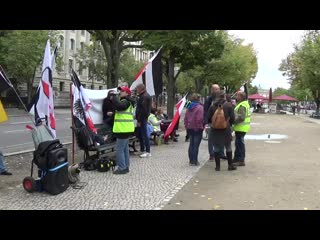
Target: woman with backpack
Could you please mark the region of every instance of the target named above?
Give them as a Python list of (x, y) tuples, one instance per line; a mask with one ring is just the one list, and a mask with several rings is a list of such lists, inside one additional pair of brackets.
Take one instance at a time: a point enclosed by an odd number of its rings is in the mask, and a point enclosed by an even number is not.
[(211, 126), (211, 130), (210, 133), (213, 140), (215, 160), (216, 166), (215, 170), (220, 172), (220, 160), (221, 156), (218, 154), (226, 147), (226, 152), (228, 163), (228, 170), (236, 170), (236, 168), (232, 162), (232, 150), (231, 146), (232, 136), (231, 125), (234, 123), (235, 117), (232, 105), (231, 103), (226, 101), (225, 93), (222, 90), (218, 95), (216, 99), (212, 104), (209, 109), (207, 117), (208, 122)]
[(204, 110), (203, 106), (199, 101), (198, 94), (192, 94), (191, 99), (191, 103), (188, 105), (184, 120), (184, 124), (187, 131), (189, 133), (190, 141), (188, 152), (190, 166), (197, 166), (199, 165), (198, 158), (199, 144), (200, 145), (202, 139), (204, 126), (203, 121)]

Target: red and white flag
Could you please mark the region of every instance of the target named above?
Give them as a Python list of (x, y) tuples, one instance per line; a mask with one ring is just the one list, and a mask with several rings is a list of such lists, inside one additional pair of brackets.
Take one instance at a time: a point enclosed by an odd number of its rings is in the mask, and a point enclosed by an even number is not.
[(35, 114), (35, 122), (42, 118), (46, 118), (46, 123), (53, 137), (56, 138), (56, 122), (54, 114), (54, 101), (53, 103), (54, 98), (53, 94), (52, 77), (52, 64), (53, 64), (50, 46), (50, 40), (48, 40), (46, 45), (45, 52), (42, 65), (42, 70), (41, 77), (35, 98), (33, 100), (33, 105), (30, 112)]
[(132, 84), (130, 88), (131, 91), (135, 90), (138, 85), (143, 83), (146, 87), (146, 91), (148, 92), (150, 96), (154, 96), (155, 95), (157, 96), (162, 93), (163, 84), (162, 75), (162, 66), (161, 62), (162, 52), (162, 48), (160, 48), (154, 55), (151, 59), (148, 60), (148, 61), (137, 74), (135, 78), (135, 80)]
[(187, 95), (187, 93), (176, 105), (176, 112), (173, 119), (167, 129), (164, 135), (165, 140), (173, 131), (174, 130), (177, 123), (181, 115), (181, 113), (186, 103), (187, 99), (186, 100)]
[(91, 117), (89, 113), (89, 110), (92, 106), (91, 102), (87, 95), (85, 94), (84, 89), (76, 72), (72, 69), (71, 81), (73, 82), (72, 90), (73, 100), (73, 115), (78, 118), (79, 121), (84, 125), (88, 127), (95, 133), (97, 133), (97, 129), (95, 128)]

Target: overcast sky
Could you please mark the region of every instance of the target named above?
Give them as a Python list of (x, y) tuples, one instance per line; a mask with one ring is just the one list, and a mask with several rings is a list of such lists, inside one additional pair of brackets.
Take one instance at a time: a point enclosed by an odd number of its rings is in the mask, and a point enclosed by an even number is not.
[(277, 87), (282, 87), (287, 89), (291, 86), (289, 85), (286, 79), (278, 69), (282, 59), (286, 58), (289, 53), (293, 52), (293, 44), (299, 42), (305, 30), (230, 30), (229, 33), (245, 40), (244, 43), (253, 43), (255, 49), (258, 53), (258, 72), (256, 77), (253, 81), (253, 85), (260, 86), (267, 89), (271, 87), (274, 89)]

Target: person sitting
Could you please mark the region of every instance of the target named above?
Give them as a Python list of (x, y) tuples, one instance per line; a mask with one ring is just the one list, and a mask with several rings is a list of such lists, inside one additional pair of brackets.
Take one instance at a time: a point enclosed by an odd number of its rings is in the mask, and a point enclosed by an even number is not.
[[(108, 137), (106, 136), (102, 136), (98, 134), (97, 135), (97, 131), (92, 122), (88, 121), (87, 124), (88, 124), (87, 129), (89, 130), (90, 134), (92, 137), (93, 141), (94, 141), (98, 144), (96, 145), (101, 145), (105, 144), (108, 139)], [(78, 118), (74, 116), (74, 123), (76, 128), (80, 128), (84, 126), (84, 125)]]
[(160, 120), (158, 120), (157, 116), (156, 118), (157, 114), (157, 109), (152, 107), (151, 112), (148, 118), (148, 122), (152, 124), (154, 131), (154, 132), (158, 132), (162, 131), (160, 129), (160, 125), (162, 121)]
[(111, 101), (110, 97), (116, 94), (116, 92), (112, 90), (111, 89), (108, 93), (107, 97), (104, 99), (102, 107), (103, 118), (103, 122), (106, 127), (107, 131), (112, 131), (113, 126), (114, 122), (114, 118), (115, 110), (114, 106)]
[(160, 136), (161, 134), (160, 123), (161, 125), (162, 120), (158, 120), (156, 116), (157, 116), (157, 109), (152, 107), (151, 112), (148, 118), (148, 124), (151, 124), (153, 128), (153, 133), (150, 135), (153, 136), (153, 139), (156, 144), (156, 140), (157, 136)]

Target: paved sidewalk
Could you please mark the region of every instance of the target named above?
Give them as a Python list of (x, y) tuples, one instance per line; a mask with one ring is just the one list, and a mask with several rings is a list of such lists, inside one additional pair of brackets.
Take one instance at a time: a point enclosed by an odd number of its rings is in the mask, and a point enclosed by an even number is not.
[(220, 173), (213, 170), (215, 165), (213, 162), (207, 162), (191, 181), (166, 205), (164, 209), (169, 210), (197, 209), (218, 210), (222, 209), (231, 210), (271, 210), (276, 209), (287, 210), (294, 209), (298, 210), (309, 209), (320, 209), (320, 188), (319, 184), (320, 178), (320, 126), (314, 122), (311, 118), (303, 116), (262, 114), (254, 114), (252, 118), (252, 128), (251, 135), (264, 134), (280, 134), (287, 135), (288, 139), (276, 140), (246, 140), (246, 167), (240, 167), (235, 171), (227, 171), (227, 163), (223, 160)]
[[(137, 156), (132, 156), (131, 160), (130, 173), (126, 175), (114, 175), (110, 172), (105, 173), (82, 171), (80, 176), (82, 182), (87, 182), (87, 186), (80, 190), (70, 188), (65, 192), (56, 196), (52, 196), (45, 193), (38, 193), (28, 194), (22, 187), (21, 181), (24, 177), (29, 175), (31, 159), (31, 155), (22, 156), (13, 158), (7, 160), (8, 164), (17, 180), (8, 185), (5, 181), (9, 181), (10, 177), (4, 176), (0, 176), (0, 209), (104, 209), (161, 209), (196, 173), (201, 167), (190, 167), (188, 163), (187, 152), (188, 143), (183, 142), (185, 133), (181, 133), (180, 142), (151, 148), (152, 156), (151, 158), (142, 159)], [(204, 155), (199, 159), (202, 166), (205, 163), (207, 156)], [(202, 151), (205, 151), (206, 145), (201, 146)], [(80, 153), (76, 159), (81, 160)]]

